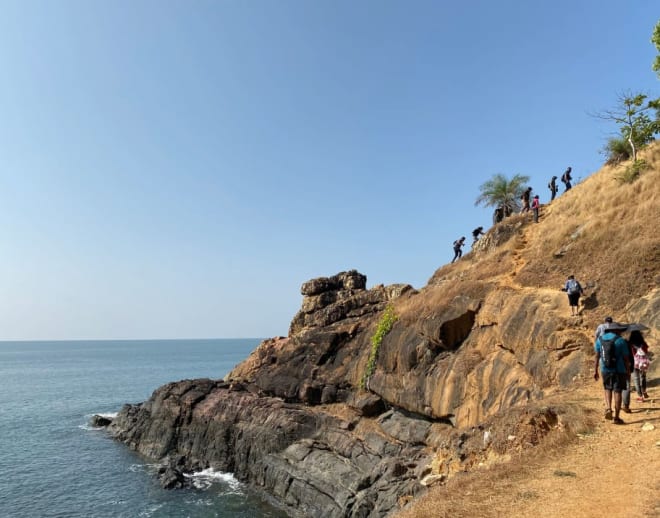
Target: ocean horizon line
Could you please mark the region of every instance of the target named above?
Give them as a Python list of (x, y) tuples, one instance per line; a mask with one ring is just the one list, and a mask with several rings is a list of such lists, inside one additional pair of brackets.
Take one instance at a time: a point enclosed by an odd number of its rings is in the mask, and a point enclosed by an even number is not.
[(75, 342), (79, 343), (86, 342), (157, 342), (192, 341), (203, 341), (226, 340), (264, 340), (267, 338), (261, 337), (216, 337), (194, 338), (185, 337), (183, 338), (127, 338), (115, 339), (111, 338), (97, 339), (0, 339), (0, 344), (5, 343), (50, 343), (57, 342), (68, 343)]

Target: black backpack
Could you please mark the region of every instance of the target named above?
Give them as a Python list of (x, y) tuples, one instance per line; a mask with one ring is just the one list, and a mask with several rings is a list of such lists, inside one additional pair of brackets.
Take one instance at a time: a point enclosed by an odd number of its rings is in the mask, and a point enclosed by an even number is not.
[(617, 365), (617, 360), (615, 352), (615, 343), (618, 337), (611, 339), (603, 339), (601, 336), (601, 356), (603, 363), (604, 367), (608, 369), (616, 369)]

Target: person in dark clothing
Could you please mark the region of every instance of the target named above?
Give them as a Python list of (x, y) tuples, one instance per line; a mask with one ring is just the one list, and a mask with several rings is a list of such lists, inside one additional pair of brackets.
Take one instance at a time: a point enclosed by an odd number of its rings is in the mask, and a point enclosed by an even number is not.
[(561, 180), (565, 185), (565, 192), (571, 189), (572, 185), (571, 184), (572, 177), (571, 174), (572, 168), (569, 166), (564, 173), (561, 178)]
[(461, 239), (456, 240), (453, 244), (454, 256), (451, 262), (453, 263), (453, 262), (461, 257), (462, 257), (462, 248), (464, 244), (466, 238), (464, 237), (459, 238)]
[(528, 212), (530, 209), (530, 201), (532, 189), (531, 187), (528, 187), (523, 193), (521, 197), (522, 203), (522, 208), (521, 213)]
[(557, 176), (553, 176), (548, 186), (551, 192), (551, 200), (549, 201), (553, 201), (555, 197), (558, 190), (558, 187), (556, 183)]
[(500, 205), (494, 210), (493, 217), (493, 225), (494, 225), (502, 221), (504, 217), (504, 210), (502, 206)]
[(484, 234), (482, 226), (479, 226), (472, 231), (473, 239), (473, 244), (477, 242), (479, 238), (479, 236)]

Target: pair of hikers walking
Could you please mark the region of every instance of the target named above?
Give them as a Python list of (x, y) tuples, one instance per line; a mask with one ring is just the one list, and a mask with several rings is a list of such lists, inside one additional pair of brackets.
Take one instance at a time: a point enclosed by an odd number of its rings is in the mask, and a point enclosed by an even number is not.
[[(563, 174), (561, 178), (561, 182), (564, 183), (565, 188), (565, 192), (571, 189), (572, 185), (571, 183), (572, 179), (571, 173), (573, 169), (569, 166)], [(558, 176), (553, 176), (548, 184), (548, 189), (550, 190), (551, 196), (550, 201), (554, 200), (558, 191), (558, 187), (556, 181)]]
[(603, 382), (605, 409), (605, 419), (612, 419), (614, 424), (625, 424), (620, 417), (620, 411), (631, 413), (630, 405), (631, 393), (631, 374), (633, 377), (638, 403), (644, 403), (649, 397), (647, 391), (646, 374), (650, 362), (648, 346), (640, 330), (635, 329), (631, 330), (628, 342), (621, 336), (630, 326), (614, 322), (611, 317), (607, 317), (604, 323), (598, 326), (596, 333), (597, 337), (595, 343), (594, 379), (599, 380), (599, 369)]

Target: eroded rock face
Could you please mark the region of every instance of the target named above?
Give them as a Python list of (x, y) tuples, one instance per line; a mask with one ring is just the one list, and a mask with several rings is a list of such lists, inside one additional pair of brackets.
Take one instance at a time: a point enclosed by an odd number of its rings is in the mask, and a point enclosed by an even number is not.
[[(233, 472), (237, 478), (273, 494), (293, 516), (381, 517), (434, 481), (441, 481), (463, 466), (464, 452), (452, 459), (451, 470), (445, 471), (433, 466), (432, 453), (464, 429), (477, 439), (484, 424), (541, 399), (548, 384), (569, 385), (592, 355), (591, 344), (584, 333), (575, 333), (574, 322), (556, 318), (567, 302), (560, 291), (496, 287), (487, 279), (460, 286), (460, 279), (438, 281), (440, 294), (397, 321), (379, 346), (375, 371), (368, 381), (369, 392), (360, 388), (372, 348), (371, 340), (386, 305), (393, 302), (398, 309), (427, 296), (406, 285), (366, 287), (366, 277), (355, 270), (306, 282), (302, 287), (303, 305), (291, 324), (289, 336), (266, 340), (223, 380), (187, 380), (160, 387), (146, 403), (125, 406), (110, 426), (113, 436), (152, 459), (183, 458), (165, 477), (163, 482), (178, 487), (180, 471), (210, 468)], [(655, 303), (651, 301), (636, 310), (640, 315)]]
[(402, 284), (385, 287), (381, 285), (369, 290), (366, 289), (366, 276), (354, 270), (342, 272), (334, 276), (314, 279), (304, 283), (301, 288), (301, 292), (304, 297), (301, 309), (291, 322), (289, 336), (294, 336), (306, 329), (328, 326), (340, 321), (355, 320), (382, 310), (387, 302), (408, 292), (414, 291), (411, 286)]
[(395, 508), (400, 494), (416, 495), (422, 489), (417, 472), (430, 462), (427, 451), (422, 447), (429, 422), (412, 428), (415, 419), (407, 418), (392, 435), (367, 431), (355, 432), (358, 414), (351, 414), (348, 421), (299, 405), (288, 404), (278, 399), (258, 396), (247, 391), (231, 390), (230, 384), (208, 380), (188, 380), (162, 386), (143, 405), (125, 405), (110, 427), (111, 434), (137, 451), (154, 459), (177, 458), (176, 467), (166, 463), (161, 476), (163, 487), (180, 487), (183, 482), (182, 472), (211, 468), (234, 473), (237, 478), (264, 489), (277, 498), (293, 516), (384, 516)]

